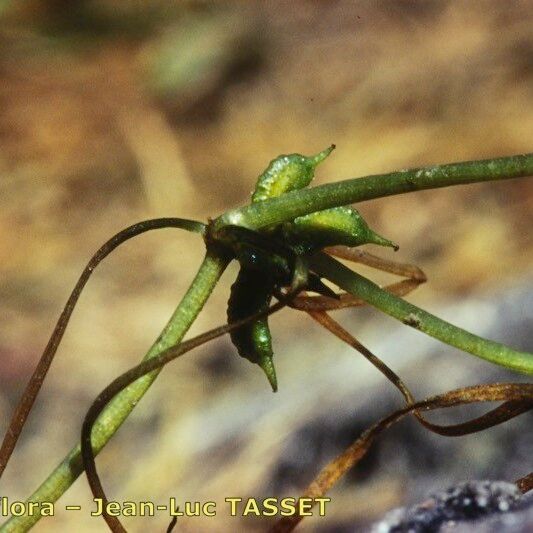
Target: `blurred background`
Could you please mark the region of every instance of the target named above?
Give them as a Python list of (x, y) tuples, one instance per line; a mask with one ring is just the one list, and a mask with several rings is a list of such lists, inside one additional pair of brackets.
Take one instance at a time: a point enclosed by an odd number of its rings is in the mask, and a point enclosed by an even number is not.
[[(416, 166), (521, 153), (533, 150), (533, 13), (530, 0), (324, 1), (214, 2), (107, 0), (0, 0), (0, 428), (2, 432), (73, 285), (89, 257), (111, 234), (140, 219), (165, 216), (205, 219), (247, 202), (257, 176), (279, 153), (314, 153), (335, 142), (337, 149), (318, 169), (315, 184)], [(285, 310), (272, 318), (280, 391), (273, 396), (261, 371), (238, 356), (226, 338), (206, 345), (169, 366), (98, 460), (110, 499), (167, 502), (169, 496), (188, 501), (223, 500), (225, 496), (258, 497), (297, 495), (323, 466), (373, 422), (402, 403), (400, 397), (367, 362), (319, 329), (307, 316)], [(362, 204), (359, 209), (375, 230), (400, 244), (401, 251), (371, 250), (384, 256), (418, 264), (430, 278), (409, 300), (472, 331), (523, 349), (532, 349), (533, 287), (533, 182), (523, 179), (411, 194)], [(78, 439), (82, 419), (93, 398), (111, 379), (138, 361), (161, 330), (193, 276), (204, 252), (199, 237), (166, 229), (131, 240), (102, 264), (84, 293), (0, 489), (11, 500), (26, 498)], [(365, 531), (389, 509), (421, 500), (426, 493), (465, 479), (485, 478), (514, 480), (528, 471), (527, 415), (471, 438), (451, 439), (430, 435), (409, 419), (382, 437), (361, 465), (333, 490), (326, 519), (304, 521), (301, 531)], [(521, 379), (515, 375), (448, 348), (370, 309), (337, 312), (336, 318), (402, 375), (418, 397), (484, 381)], [(83, 478), (59, 501), (54, 518), (41, 520), (34, 531), (107, 531), (103, 521), (87, 516), (91, 495)], [(216, 518), (179, 520), (182, 531), (264, 531), (265, 521), (230, 518), (222, 505)], [(237, 267), (231, 266), (189, 335), (225, 321), (225, 304)], [(168, 516), (124, 520), (130, 531), (165, 531)], [(360, 268), (378, 282), (390, 280), (385, 275)], [(82, 504), (85, 512), (65, 512), (67, 504)], [(458, 421), (460, 413), (441, 415), (439, 421)]]

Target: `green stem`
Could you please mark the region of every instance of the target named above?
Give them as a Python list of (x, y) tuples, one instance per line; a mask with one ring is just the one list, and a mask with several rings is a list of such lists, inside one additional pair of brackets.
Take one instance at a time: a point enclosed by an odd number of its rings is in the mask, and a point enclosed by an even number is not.
[[(180, 342), (204, 305), (229, 262), (227, 258), (208, 251), (203, 262), (192, 283), (165, 328), (144, 359), (150, 359)], [(138, 380), (114, 398), (99, 418), (93, 429), (92, 436), (93, 449), (96, 455), (112, 437), (157, 377), (159, 369)], [(83, 471), (79, 445), (76, 445), (34, 493), (28, 498), (28, 502), (55, 502), (72, 484)], [(37, 513), (32, 516), (28, 515), (13, 517), (0, 528), (1, 533), (17, 533), (29, 530), (42, 516)]]
[(214, 226), (215, 232), (225, 225), (233, 225), (244, 226), (250, 229), (257, 229), (292, 220), (297, 217), (325, 209), (392, 195), (416, 191), (477, 182), (515, 178), (533, 175), (533, 153), (493, 159), (455, 163), (401, 171), (359, 178), (286, 193), (281, 196), (229, 211), (216, 219)]
[(385, 291), (369, 280), (356, 273), (326, 254), (317, 254), (311, 260), (311, 268), (346, 291), (362, 299), (374, 307), (412, 327), (459, 349), (496, 364), (527, 374), (533, 374), (533, 354), (517, 351), (502, 344), (479, 337), (445, 321)]

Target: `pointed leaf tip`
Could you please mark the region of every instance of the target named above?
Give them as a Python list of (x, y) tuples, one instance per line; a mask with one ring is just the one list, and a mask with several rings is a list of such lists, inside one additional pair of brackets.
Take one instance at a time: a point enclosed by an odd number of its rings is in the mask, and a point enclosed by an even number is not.
[(272, 392), (277, 392), (278, 388), (276, 372), (272, 359), (265, 359), (258, 364), (264, 372), (272, 388)]
[(315, 155), (310, 157), (313, 166), (315, 167), (319, 164), (330, 155), (332, 151), (336, 148), (336, 144), (331, 144), (329, 147)]
[(367, 242), (383, 246), (394, 248), (394, 252), (399, 250), (399, 245), (392, 241), (383, 237), (369, 228), (369, 237), (368, 235), (369, 241)]

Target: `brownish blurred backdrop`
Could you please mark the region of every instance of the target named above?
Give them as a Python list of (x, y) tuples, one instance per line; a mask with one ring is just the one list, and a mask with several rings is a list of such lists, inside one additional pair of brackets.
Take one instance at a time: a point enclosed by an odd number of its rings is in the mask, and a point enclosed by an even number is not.
[[(531, 1), (337, 1), (201, 2), (86, 0), (33, 0), (21, 3), (4, 0), (0, 2), (0, 427), (3, 433), (8, 418), (79, 273), (95, 249), (120, 228), (143, 218), (170, 216), (206, 219), (247, 201), (256, 177), (278, 153), (314, 153), (334, 142), (338, 148), (319, 169), (315, 184), (402, 168), (532, 151), (533, 143), (533, 13)], [(297, 495), (321, 465), (400, 400), (366, 363), (320, 331), (308, 318), (286, 311), (272, 319), (280, 392), (272, 396), (260, 371), (236, 356), (227, 338), (211, 344), (170, 365), (98, 461), (111, 498), (119, 500), (221, 500), (225, 497)], [(383, 256), (418, 263), (430, 280), (409, 299), (476, 332), (527, 349), (533, 346), (522, 324), (532, 314), (533, 206), (532, 182), (524, 179), (419, 193), (362, 204), (361, 209), (373, 228), (402, 245), (399, 253), (378, 250)], [(200, 238), (167, 229), (131, 241), (102, 265), (84, 294), (0, 490), (11, 499), (26, 497), (74, 444), (89, 403), (112, 378), (140, 359), (165, 323), (194, 274), (204, 252)], [(443, 483), (471, 477), (521, 475), (518, 451), (511, 472), (493, 461), (526, 423), (524, 418), (492, 433), (452, 442), (430, 438), (413, 424), (387, 442), (345, 483), (334, 491), (330, 517), (303, 525), (301, 530), (363, 530), (385, 511)], [(438, 345), (367, 309), (340, 313), (341, 321), (403, 375), (417, 395), (478, 382), (495, 374), (488, 364)], [(61, 510), (64, 504), (88, 505), (91, 496), (83, 478), (60, 501), (55, 518), (41, 521), (35, 531), (107, 531), (102, 520)], [(232, 519), (220, 511), (215, 519), (182, 521), (184, 531), (262, 530), (265, 523)], [(196, 333), (223, 322), (233, 266), (190, 333)], [(169, 519), (163, 516), (125, 521), (130, 531), (163, 531)]]

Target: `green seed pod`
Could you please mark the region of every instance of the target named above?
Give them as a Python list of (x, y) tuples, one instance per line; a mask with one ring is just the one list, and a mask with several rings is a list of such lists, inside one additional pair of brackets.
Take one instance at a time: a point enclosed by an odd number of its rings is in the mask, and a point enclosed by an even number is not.
[[(268, 265), (267, 271), (272, 271), (276, 278), (287, 278), (291, 275), (287, 270), (287, 260), (282, 257), (249, 243), (240, 246), (236, 243), (237, 256), (242, 267), (237, 278), (232, 287), (227, 311), (228, 321), (234, 321), (267, 309), (269, 305), (276, 284), (271, 277), (260, 271), (262, 266)], [(282, 155), (271, 161), (264, 173), (258, 178), (255, 191), (252, 196), (252, 202), (257, 202), (282, 195), (287, 192), (305, 187), (312, 181), (315, 167), (329, 155), (334, 148), (333, 144), (327, 149), (313, 156), (309, 157), (298, 154)], [(265, 317), (230, 332), (231, 339), (241, 356), (260, 366), (266, 374), (274, 392), (277, 390), (277, 383), (268, 319)]]
[[(271, 279), (262, 272), (242, 267), (237, 278), (231, 289), (227, 312), (227, 318), (230, 323), (256, 313), (267, 310), (270, 304), (274, 284)], [(230, 337), (240, 356), (245, 358), (261, 367), (265, 373), (273, 391), (277, 392), (277, 381), (275, 368), (273, 362), (273, 352), (267, 316), (244, 325), (230, 332)]]
[[(227, 311), (228, 321), (231, 322), (268, 309), (277, 282), (289, 279), (291, 274), (285, 254), (280, 255), (272, 250), (265, 250), (247, 241), (247, 235), (237, 231), (233, 232), (234, 245), (241, 267), (238, 277), (232, 287)], [(276, 197), (288, 192), (306, 187), (312, 181), (315, 167), (327, 157), (336, 146), (332, 145), (314, 156), (307, 157), (300, 154), (282, 155), (271, 161), (268, 167), (258, 179), (252, 198), (253, 203)], [(266, 316), (230, 332), (231, 339), (241, 356), (260, 366), (266, 374), (274, 392), (277, 391), (277, 383), (270, 332)], [(266, 276), (265, 270), (272, 274)]]
[(356, 210), (350, 207), (336, 207), (296, 218), (292, 223), (284, 225), (283, 230), (287, 239), (299, 246), (301, 251), (319, 249), (324, 247), (337, 245), (356, 246), (369, 243), (398, 248), (396, 244), (374, 232)]
[(252, 196), (252, 203), (276, 197), (288, 192), (306, 187), (313, 179), (315, 167), (326, 158), (336, 146), (332, 145), (318, 154), (309, 157), (298, 154), (282, 155), (271, 161), (268, 167), (258, 178), (255, 190)]

